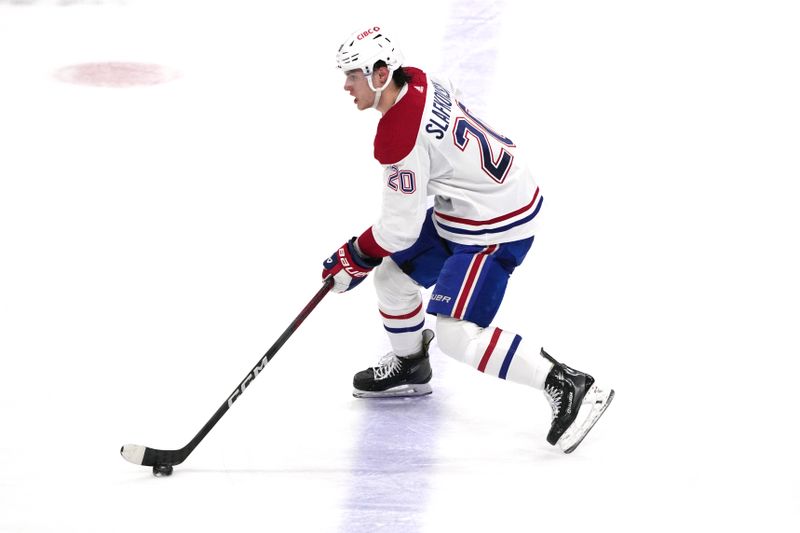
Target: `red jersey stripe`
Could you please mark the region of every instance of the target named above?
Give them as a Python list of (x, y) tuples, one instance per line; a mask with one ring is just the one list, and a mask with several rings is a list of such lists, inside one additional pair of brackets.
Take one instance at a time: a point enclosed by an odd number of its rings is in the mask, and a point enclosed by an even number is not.
[(539, 188), (537, 187), (533, 197), (529, 204), (514, 211), (491, 219), (479, 221), (461, 218), (436, 212), (436, 216), (445, 220), (472, 226), (489, 225), (509, 219), (521, 214), (529, 210), (534, 206), (539, 194)]
[(358, 248), (362, 254), (372, 258), (383, 258), (392, 254), (379, 245), (375, 239), (371, 225), (367, 230), (363, 232), (361, 236), (358, 237), (357, 241)]

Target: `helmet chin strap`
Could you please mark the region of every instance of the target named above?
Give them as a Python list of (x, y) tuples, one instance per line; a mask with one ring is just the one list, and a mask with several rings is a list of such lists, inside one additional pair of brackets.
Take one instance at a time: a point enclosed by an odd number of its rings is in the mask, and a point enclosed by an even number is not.
[(380, 88), (376, 89), (373, 84), (371, 75), (367, 77), (368, 84), (370, 88), (375, 94), (374, 101), (371, 109), (377, 109), (383, 90), (386, 88), (391, 81), (394, 70), (389, 70), (389, 75), (386, 82)]

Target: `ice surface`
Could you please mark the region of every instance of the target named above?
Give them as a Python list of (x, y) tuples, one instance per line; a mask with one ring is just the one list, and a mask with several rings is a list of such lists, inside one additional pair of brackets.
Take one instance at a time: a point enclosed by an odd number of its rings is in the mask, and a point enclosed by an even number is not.
[[(799, 469), (794, 419), (794, 377), (800, 369), (798, 247), (800, 180), (800, 89), (798, 16), (790, 2), (527, 2), (380, 3), (291, 2), (277, 10), (268, 2), (119, 1), (111, 2), (0, 2), (0, 532), (283, 531), (335, 532), (554, 531), (798, 531)], [(576, 452), (566, 457), (545, 443), (550, 410), (540, 393), (484, 376), (443, 356), (433, 345), (434, 394), (413, 400), (365, 401), (350, 397), (352, 373), (375, 362), (387, 349), (369, 280), (354, 292), (327, 297), (189, 459), (166, 480), (121, 459), (118, 449), (125, 442), (179, 449), (193, 436), (317, 290), (322, 261), (344, 240), (366, 228), (378, 216), (379, 168), (371, 157), (376, 113), (356, 113), (332, 62), (345, 35), (375, 21), (393, 30), (410, 63), (444, 73), (462, 84), (466, 102), (528, 153), (545, 196), (545, 229), (512, 283), (496, 322), (617, 390), (615, 402)], [(161, 66), (169, 80), (130, 87), (100, 87), (64, 82), (63, 68), (106, 63)]]

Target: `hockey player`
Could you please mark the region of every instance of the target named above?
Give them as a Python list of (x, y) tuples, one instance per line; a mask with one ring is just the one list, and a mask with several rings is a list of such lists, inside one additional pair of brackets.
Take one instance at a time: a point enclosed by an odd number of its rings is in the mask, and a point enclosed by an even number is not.
[[(344, 86), (359, 110), (375, 109), (381, 113), (374, 144), (374, 155), (383, 167), (382, 212), (377, 222), (344, 244), (324, 263), (323, 278), (334, 277), (333, 292), (344, 292), (358, 285), (373, 269), (378, 308), (393, 349), (374, 366), (354, 376), (354, 396), (363, 398), (429, 395), (432, 372), (427, 351), (435, 334), (424, 328), (426, 312), (435, 316), (439, 347), (447, 355), (488, 374), (543, 390), (554, 412), (547, 441), (568, 453), (575, 449), (607, 407), (615, 392), (598, 388), (590, 375), (570, 368), (524, 342), (521, 335), (490, 325), (503, 299), (509, 277), (531, 248), (543, 199), (525, 161), (516, 153), (514, 143), (468, 111), (450, 82), (403, 65), (403, 55), (378, 25), (354, 33), (339, 48), (336, 61), (346, 77)], [(426, 308), (423, 304), (420, 287), (434, 287)], [(433, 195), (433, 208), (428, 208), (428, 197)]]

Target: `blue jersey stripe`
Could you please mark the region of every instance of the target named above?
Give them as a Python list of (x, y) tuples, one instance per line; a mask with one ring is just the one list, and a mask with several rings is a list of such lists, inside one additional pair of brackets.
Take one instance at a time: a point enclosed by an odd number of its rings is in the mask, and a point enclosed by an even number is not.
[(515, 337), (502, 364), (498, 377), (502, 379), (506, 379), (506, 376), (512, 360), (522, 339), (520, 335), (515, 335)]
[(470, 235), (480, 235), (490, 233), (498, 233), (506, 231), (530, 221), (537, 215), (541, 207), (543, 201), (543, 197), (541, 197), (534, 211), (529, 215), (521, 219), (509, 224), (495, 228), (491, 228), (478, 230), (469, 230), (445, 225), (437, 221), (438, 226), (445, 231), (457, 234)]

